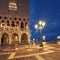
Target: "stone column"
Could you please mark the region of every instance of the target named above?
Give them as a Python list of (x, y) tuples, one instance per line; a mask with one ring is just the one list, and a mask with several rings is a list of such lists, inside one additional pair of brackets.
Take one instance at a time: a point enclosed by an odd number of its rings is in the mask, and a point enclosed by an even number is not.
[(30, 38), (28, 36), (28, 42), (30, 45)]
[(19, 42), (21, 45), (21, 34), (19, 37)]
[(12, 41), (11, 37), (12, 37), (10, 33), (9, 35), (9, 44), (11, 44), (11, 39)]
[(11, 38), (9, 38), (9, 44), (11, 44)]
[(28, 32), (27, 36), (28, 34), (28, 42), (30, 45), (30, 33)]

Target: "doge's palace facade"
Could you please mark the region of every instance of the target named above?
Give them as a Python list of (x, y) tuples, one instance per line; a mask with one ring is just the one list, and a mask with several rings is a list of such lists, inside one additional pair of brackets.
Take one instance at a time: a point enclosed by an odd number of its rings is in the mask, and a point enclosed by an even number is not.
[(30, 32), (29, 27), (30, 23), (29, 19), (30, 21), (30, 13), (29, 9), (30, 11), (29, 7), (30, 8), (29, 4), (30, 6), (30, 1), (28, 0), (0, 0), (0, 44), (15, 44), (16, 42), (22, 44), (26, 44), (30, 43)]

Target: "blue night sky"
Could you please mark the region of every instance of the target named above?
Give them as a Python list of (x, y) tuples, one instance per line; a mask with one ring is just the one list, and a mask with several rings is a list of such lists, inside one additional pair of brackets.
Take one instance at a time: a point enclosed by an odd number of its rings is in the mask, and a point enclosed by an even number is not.
[(46, 22), (46, 25), (42, 32), (42, 34), (46, 36), (46, 40), (50, 40), (49, 41), (53, 40), (57, 40), (57, 36), (59, 36), (60, 34), (60, 0), (30, 0), (30, 25), (31, 39), (33, 39), (34, 38), (39, 40), (40, 36), (39, 30), (36, 30), (34, 27), (35, 24), (40, 20), (42, 20)]

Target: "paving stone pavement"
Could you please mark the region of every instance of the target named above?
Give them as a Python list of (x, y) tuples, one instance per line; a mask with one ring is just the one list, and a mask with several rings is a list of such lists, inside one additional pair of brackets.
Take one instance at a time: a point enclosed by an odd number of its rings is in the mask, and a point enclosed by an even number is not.
[[(60, 53), (59, 55), (60, 51), (60, 45), (56, 44), (47, 44), (49, 45), (44, 46), (46, 47), (40, 48), (37, 46), (32, 46), (34, 47), (30, 46), (31, 47), (27, 46), (25, 47), (21, 46), (23, 47), (16, 47), (18, 48), (13, 47), (12, 49), (12, 46), (6, 46), (8, 47), (4, 46), (6, 47), (1, 47), (0, 50), (0, 60), (60, 60)], [(21, 51), (22, 51), (22, 52), (21, 53)], [(18, 53), (20, 54), (17, 54)]]

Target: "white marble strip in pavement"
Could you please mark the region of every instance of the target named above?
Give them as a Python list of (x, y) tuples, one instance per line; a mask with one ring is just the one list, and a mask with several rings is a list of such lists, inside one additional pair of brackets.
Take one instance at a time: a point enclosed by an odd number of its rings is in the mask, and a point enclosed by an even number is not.
[(39, 60), (46, 60), (44, 58), (38, 55), (35, 55), (35, 57)]
[(49, 52), (38, 53), (41, 55), (42, 54), (46, 54), (51, 53), (56, 51), (48, 50), (47, 51)]
[(51, 56), (53, 55), (48, 55), (47, 58), (47, 60), (54, 60), (56, 59)]
[(19, 58), (26, 57), (38, 55), (46, 54), (54, 52), (55, 51), (48, 50), (48, 52), (39, 53), (33, 54), (26, 55), (20, 56), (16, 56), (13, 58)]
[(11, 53), (0, 53), (0, 55), (4, 55), (9, 54)]
[(59, 50), (60, 50), (60, 48), (53, 48)]
[(7, 58), (9, 59), (13, 59), (16, 53), (17, 52), (15, 52), (11, 53), (11, 55)]
[(8, 47), (4, 49), (2, 50), (5, 51), (9, 49), (11, 47)]

